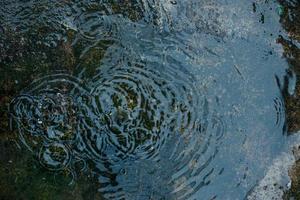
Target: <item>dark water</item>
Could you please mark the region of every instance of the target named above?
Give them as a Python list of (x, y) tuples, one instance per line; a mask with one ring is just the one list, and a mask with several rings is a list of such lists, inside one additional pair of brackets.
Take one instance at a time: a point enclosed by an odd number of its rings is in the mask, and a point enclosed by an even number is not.
[[(91, 173), (98, 179), (100, 186), (95, 192), (107, 199), (244, 199), (264, 176), (273, 159), (285, 149), (288, 137), (286, 136), (284, 103), (281, 95), (288, 66), (286, 60), (282, 57), (283, 49), (276, 41), (279, 35), (285, 35), (279, 23), (279, 5), (274, 1), (255, 2), (235, 0), (227, 1), (194, 0), (170, 1), (136, 0), (132, 1), (35, 1), (1, 1), (0, 17), (5, 31), (9, 30), (25, 35), (29, 33), (40, 43), (55, 49), (62, 42), (67, 42), (75, 54), (76, 60), (72, 65), (72, 70), (61, 69), (57, 66), (35, 76), (30, 84), (23, 86), (11, 102), (9, 107), (12, 125), (17, 131), (24, 146), (37, 156), (41, 165), (51, 171), (70, 170), (76, 183), (77, 166), (86, 173)], [(33, 66), (38, 69), (43, 66)], [(96, 58), (89, 55), (96, 54)]]

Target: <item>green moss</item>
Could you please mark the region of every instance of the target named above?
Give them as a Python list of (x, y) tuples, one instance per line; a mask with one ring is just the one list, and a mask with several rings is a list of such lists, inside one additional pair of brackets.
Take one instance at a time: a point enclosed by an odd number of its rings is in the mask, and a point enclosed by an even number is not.
[(126, 1), (119, 1), (111, 0), (110, 3), (112, 9), (114, 14), (120, 14), (128, 18), (133, 21), (137, 21), (143, 18), (143, 11), (140, 2), (139, 4), (136, 0)]
[(77, 59), (76, 64), (78, 71), (75, 73), (80, 73), (82, 69), (85, 69), (85, 76), (88, 77), (92, 77), (97, 74), (96, 73), (97, 68), (99, 68), (101, 64), (101, 60), (102, 60), (108, 47), (110, 47), (113, 43), (113, 41), (104, 40), (100, 41), (95, 45), (86, 51), (83, 46), (87, 46), (86, 41), (80, 41), (74, 46), (75, 52), (74, 52), (76, 59)]
[[(59, 70), (64, 70), (73, 73), (77, 64), (78, 60), (75, 56), (74, 50), (69, 40), (58, 42), (56, 46), (49, 46), (42, 42), (49, 29), (39, 28), (31, 32), (21, 33), (6, 29), (5, 33), (0, 33), (0, 83), (1, 87), (0, 94), (0, 148), (1, 152), (0, 163), (0, 199), (4, 200), (19, 199), (45, 200), (58, 199), (82, 200), (85, 199), (103, 199), (97, 189), (100, 187), (97, 179), (89, 178), (89, 174), (78, 174), (77, 180), (72, 183), (72, 174), (70, 174), (69, 169), (58, 171), (50, 171), (42, 167), (35, 155), (28, 151), (19, 141), (18, 134), (14, 132), (10, 131), (10, 124), (8, 112), (8, 108), (12, 98), (39, 76), (47, 74), (52, 71)], [(64, 129), (63, 139), (68, 139), (73, 137), (73, 126), (69, 129)], [(58, 158), (63, 157), (65, 153), (61, 147), (57, 149), (52, 149)], [(96, 62), (100, 61), (92, 55), (87, 63)], [(68, 37), (74, 37), (74, 33), (70, 32)], [(96, 66), (92, 63), (91, 66)], [(74, 169), (74, 171), (81, 171)]]
[[(78, 174), (78, 179), (71, 184), (72, 180), (72, 176), (68, 170), (64, 170), (55, 172), (47, 170), (40, 165), (30, 152), (23, 149), (19, 149), (15, 142), (15, 138), (10, 133), (8, 134), (1, 133), (0, 143), (0, 147), (2, 154), (0, 161), (1, 166), (0, 171), (0, 199), (6, 200), (15, 199), (49, 200), (62, 199), (78, 200), (89, 199), (86, 194), (93, 190), (93, 193), (88, 195), (95, 197), (92, 199), (102, 199), (101, 194), (96, 192), (99, 186), (96, 179), (88, 178), (87, 174)], [(57, 149), (59, 152), (61, 149)]]

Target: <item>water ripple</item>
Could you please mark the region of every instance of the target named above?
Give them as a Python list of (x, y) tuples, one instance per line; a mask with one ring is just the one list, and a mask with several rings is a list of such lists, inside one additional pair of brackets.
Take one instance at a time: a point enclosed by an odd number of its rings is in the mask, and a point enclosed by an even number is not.
[[(99, 192), (107, 199), (199, 199), (199, 195), (213, 199), (220, 193), (227, 197), (244, 196), (254, 185), (266, 166), (265, 157), (275, 155), (280, 149), (279, 145), (282, 138), (278, 131), (285, 123), (284, 106), (282, 99), (278, 97), (278, 88), (272, 87), (273, 77), (269, 79), (265, 70), (270, 70), (273, 75), (276, 62), (263, 60), (259, 54), (266, 44), (260, 46), (255, 38), (249, 42), (244, 39), (255, 33), (253, 18), (246, 20), (249, 13), (245, 12), (244, 3), (203, 1), (168, 1), (162, 0), (108, 1), (77, 0), (57, 2), (49, 5), (41, 1), (28, 1), (22, 5), (17, 1), (5, 2), (5, 7), (0, 9), (8, 13), (7, 19), (0, 15), (5, 25), (19, 28), (21, 33), (33, 30), (43, 31), (40, 38), (47, 38), (54, 43), (64, 38), (68, 41), (78, 64), (72, 74), (56, 71), (35, 80), (23, 90), (11, 101), (10, 110), (11, 118), (24, 145), (38, 158), (41, 165), (50, 170), (69, 170), (75, 178), (77, 172), (75, 164), (82, 161), (85, 172), (95, 175), (98, 179), (100, 185)], [(239, 62), (245, 75), (243, 82), (232, 71), (235, 61)], [(236, 40), (224, 40), (233, 36)], [(269, 101), (268, 95), (276, 96)], [(226, 193), (229, 187), (233, 193)], [(59, 37), (51, 40), (51, 36)]]
[(90, 106), (85, 106), (85, 119), (82, 124), (82, 130), (87, 131), (86, 136), (96, 141), (97, 146), (90, 147), (102, 157), (106, 157), (113, 158), (112, 152), (117, 152), (116, 156), (124, 159), (125, 157), (130, 156), (145, 158), (149, 158), (156, 155), (171, 131), (182, 130), (193, 125), (196, 115), (191, 111), (198, 106), (198, 99), (192, 96), (195, 94), (195, 87), (191, 81), (186, 79), (182, 73), (171, 68), (164, 69), (162, 65), (159, 72), (159, 63), (147, 63), (132, 59), (128, 60), (124, 60), (119, 60), (109, 61), (109, 65), (103, 65), (97, 76), (93, 78), (91, 86), (91, 92), (93, 99)]
[[(15, 121), (22, 141), (33, 153), (38, 155), (41, 164), (50, 170), (73, 169), (72, 165), (79, 160), (86, 164), (92, 161), (93, 165), (88, 167), (95, 170), (103, 187), (100, 189), (104, 196), (127, 197), (125, 186), (120, 179), (122, 169), (126, 171), (125, 166), (147, 161), (169, 166), (166, 183), (171, 188), (167, 194), (183, 199), (195, 192), (205, 183), (207, 178), (213, 171), (207, 169), (217, 153), (217, 147), (224, 132), (224, 128), (219, 119), (209, 110), (208, 102), (195, 84), (195, 77), (181, 67), (181, 62), (172, 57), (166, 55), (163, 63), (154, 55), (142, 58), (138, 55), (134, 55), (129, 51), (120, 50), (119, 58), (109, 57), (104, 59), (95, 76), (86, 83), (80, 79), (64, 73), (48, 75), (36, 80), (11, 102), (10, 108), (12, 117)], [(198, 176), (203, 176), (203, 182), (195, 181)], [(140, 180), (134, 183), (142, 184), (144, 180)], [(170, 140), (175, 143), (170, 145)]]
[[(36, 80), (18, 96), (14, 98), (10, 105), (10, 112), (12, 117), (16, 122), (21, 140), (28, 148), (30, 150), (37, 154), (40, 154), (41, 159), (51, 158), (52, 159), (50, 155), (53, 149), (62, 150), (65, 157), (69, 157), (69, 151), (67, 147), (76, 141), (77, 137), (76, 128), (78, 121), (77, 113), (79, 110), (77, 102), (83, 97), (88, 95), (88, 91), (82, 84), (80, 80), (72, 76), (62, 73), (57, 73), (57, 74), (45, 76)], [(66, 161), (63, 159), (60, 164), (64, 166)], [(58, 165), (57, 160), (56, 162), (51, 162), (55, 165)], [(51, 165), (50, 163), (46, 165)]]

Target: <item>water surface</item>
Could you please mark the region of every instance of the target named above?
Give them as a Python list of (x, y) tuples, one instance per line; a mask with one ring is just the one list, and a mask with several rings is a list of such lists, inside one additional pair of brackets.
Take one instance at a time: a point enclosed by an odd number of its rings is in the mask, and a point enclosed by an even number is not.
[[(268, 168), (275, 158), (286, 149), (287, 142), (284, 103), (281, 92), (285, 84), (288, 65), (282, 54), (282, 46), (276, 42), (279, 35), (285, 35), (279, 22), (278, 3), (271, 1), (212, 1), (208, 0), (158, 1), (145, 0), (127, 1), (5, 1), (1, 3), (0, 19), (4, 32), (9, 30), (29, 38), (31, 46), (40, 45), (53, 49), (63, 48), (60, 62), (50, 58), (52, 54), (42, 49), (36, 49), (54, 64), (43, 70), (43, 63), (33, 63), (37, 75), (29, 76), (32, 81), (20, 89), (9, 105), (12, 127), (16, 129), (23, 146), (36, 156), (42, 166), (51, 171), (69, 170), (74, 182), (79, 173), (91, 174), (99, 181), (99, 188), (93, 192), (98, 193), (105, 199), (245, 199), (265, 175)], [(20, 67), (19, 73), (29, 69)]]

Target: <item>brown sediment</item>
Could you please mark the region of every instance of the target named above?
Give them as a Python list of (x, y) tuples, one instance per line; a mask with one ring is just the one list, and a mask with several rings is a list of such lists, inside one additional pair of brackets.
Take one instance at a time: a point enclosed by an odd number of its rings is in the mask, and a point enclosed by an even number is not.
[(294, 2), (283, 0), (279, 0), (279, 2), (282, 6), (282, 11), (281, 22), (288, 33), (291, 39), (294, 39), (300, 41), (300, 2), (294, 1)]
[(294, 199), (296, 200), (300, 199), (300, 147), (296, 147), (293, 152), (296, 159), (297, 160), (290, 170), (289, 173), (290, 178), (291, 176), (292, 183), (291, 188), (290, 190), (285, 192), (283, 199), (286, 200)]
[[(282, 6), (281, 11), (281, 22), (283, 26), (286, 30), (288, 34), (289, 38), (280, 37), (277, 42), (281, 43), (284, 49), (284, 54), (290, 66), (290, 70), (296, 75), (296, 85), (295, 90), (293, 95), (289, 95), (287, 91), (283, 91), (283, 95), (285, 100), (285, 104), (287, 125), (288, 132), (291, 134), (299, 134), (297, 133), (300, 129), (300, 86), (299, 82), (300, 78), (300, 48), (295, 44), (300, 42), (300, 2), (295, 1), (293, 2), (289, 1), (279, 0), (279, 2)], [(298, 155), (300, 151), (299, 149), (294, 149), (294, 153), (296, 161), (289, 173), (292, 182), (290, 190), (285, 193), (284, 199), (300, 199), (300, 158)], [(286, 84), (288, 84), (288, 80), (286, 80)]]
[(289, 196), (289, 198), (293, 197), (295, 199), (300, 199), (300, 161), (297, 161), (292, 168), (289, 173), (290, 177), (292, 177), (292, 186), (287, 196)]
[(291, 71), (295, 72), (296, 78), (296, 86), (294, 95), (289, 95), (287, 91), (287, 79), (286, 82), (285, 91), (283, 91), (283, 95), (285, 100), (288, 131), (290, 133), (296, 132), (296, 131), (300, 130), (300, 86), (299, 82), (300, 78), (300, 49), (296, 46), (295, 42), (300, 42), (300, 3), (295, 3), (293, 4), (286, 1), (279, 0), (280, 4), (282, 5), (280, 13), (281, 13), (281, 22), (283, 26), (286, 30), (290, 38), (285, 38), (281, 36), (278, 38), (278, 42), (281, 43), (284, 49), (284, 54), (289, 64)]
[(297, 47), (291, 40), (280, 37), (278, 40), (279, 44), (280, 42), (284, 48), (285, 53), (284, 53), (290, 66), (290, 71), (288, 71), (288, 74), (294, 72), (296, 76), (296, 83), (295, 90), (293, 95), (290, 95), (287, 90), (288, 90), (288, 78), (286, 78), (285, 83), (285, 85), (283, 89), (283, 96), (285, 101), (286, 119), (288, 132), (291, 133), (297, 132), (300, 128), (300, 86), (299, 82), (300, 74), (300, 51)]

